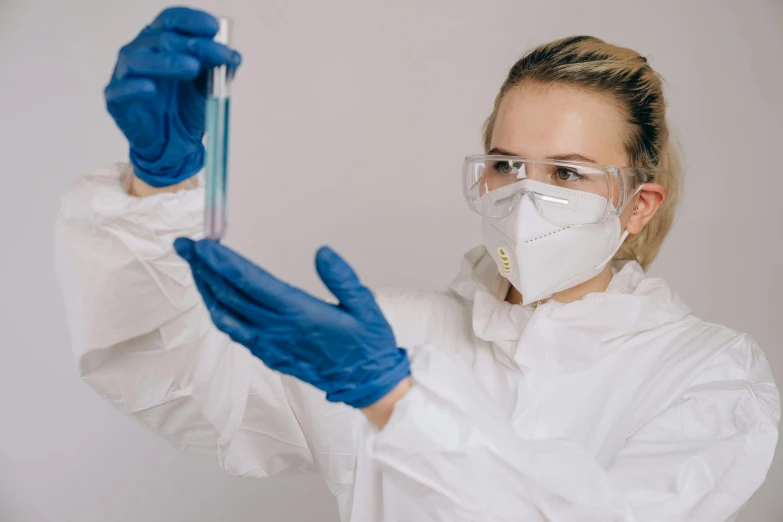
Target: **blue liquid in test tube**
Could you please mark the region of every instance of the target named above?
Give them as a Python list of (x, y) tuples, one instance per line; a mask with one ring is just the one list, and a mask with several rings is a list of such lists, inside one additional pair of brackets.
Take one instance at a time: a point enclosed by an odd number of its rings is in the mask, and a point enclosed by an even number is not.
[[(229, 117), (230, 100), (228, 71), (224, 64), (209, 71), (207, 81), (206, 122), (206, 168), (205, 237), (218, 240), (225, 235), (227, 223), (226, 214), (228, 163)], [(231, 21), (226, 18), (218, 18), (219, 28), (214, 40), (228, 46)]]

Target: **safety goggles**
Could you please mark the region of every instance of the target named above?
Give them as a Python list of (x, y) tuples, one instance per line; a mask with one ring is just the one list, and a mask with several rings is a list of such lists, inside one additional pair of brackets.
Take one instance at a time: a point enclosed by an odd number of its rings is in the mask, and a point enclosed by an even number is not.
[(471, 209), (484, 216), (492, 218), (502, 218), (510, 214), (524, 195), (528, 195), (540, 214), (549, 221), (557, 225), (570, 226), (597, 223), (619, 215), (645, 182), (649, 182), (654, 175), (651, 171), (570, 161), (560, 161), (499, 155), (470, 155), (465, 158), (463, 173), (465, 197)]

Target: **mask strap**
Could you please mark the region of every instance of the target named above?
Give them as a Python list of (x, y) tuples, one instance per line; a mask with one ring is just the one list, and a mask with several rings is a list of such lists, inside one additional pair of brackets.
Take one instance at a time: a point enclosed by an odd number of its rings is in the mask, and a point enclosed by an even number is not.
[[(629, 234), (629, 233), (626, 229), (621, 237), (617, 246), (604, 262), (594, 267), (594, 270), (599, 270), (603, 269), (606, 264), (611, 261), (614, 256), (619, 249), (622, 245)], [(646, 183), (642, 183), (633, 194), (629, 197), (629, 202), (643, 189)]]
[[(641, 192), (644, 187), (645, 187), (646, 183), (642, 183), (630, 197), (629, 196), (628, 203), (630, 203), (633, 198), (640, 192)], [(624, 205), (623, 210), (625, 207)]]
[(600, 264), (595, 266), (593, 270), (599, 270), (603, 269), (606, 264), (611, 261), (611, 260), (622, 245), (629, 234), (629, 231), (625, 230), (620, 239), (617, 246), (607, 258), (605, 261)]

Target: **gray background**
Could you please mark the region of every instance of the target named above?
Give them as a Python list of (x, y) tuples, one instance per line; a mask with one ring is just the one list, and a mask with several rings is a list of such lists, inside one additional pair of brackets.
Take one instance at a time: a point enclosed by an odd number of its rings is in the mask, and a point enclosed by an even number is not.
[[(783, 143), (783, 4), (779, 1), (589, 1), (457, 0), (396, 2), (355, 1), (225, 0), (195, 4), (236, 18), (236, 44), (246, 59), (234, 88), (232, 133), (231, 228), (228, 243), (288, 280), (322, 294), (311, 263), (318, 245), (328, 242), (346, 255), (370, 284), (442, 289), (456, 272), (462, 252), (478, 242), (478, 219), (464, 205), (458, 178), (463, 155), (480, 151), (480, 126), (509, 67), (527, 48), (565, 35), (590, 34), (639, 50), (666, 79), (671, 121), (687, 153), (686, 200), (679, 220), (651, 273), (667, 278), (701, 317), (752, 333), (764, 348), (779, 380), (783, 384), (780, 168), (777, 163)], [(0, 261), (0, 329), (4, 336), (0, 371), (0, 521), (15, 521), (335, 521), (336, 510), (318, 477), (258, 481), (224, 476), (215, 463), (184, 455), (112, 409), (80, 382), (71, 356), (65, 319), (52, 268), (52, 235), (58, 195), (74, 179), (100, 165), (127, 157), (126, 145), (103, 108), (102, 93), (117, 52), (164, 4), (153, 0), (0, 1), (1, 115), (0, 146), (4, 184), (0, 214), (4, 224)], [(783, 520), (783, 459), (779, 454), (766, 482), (742, 519), (767, 522)]]

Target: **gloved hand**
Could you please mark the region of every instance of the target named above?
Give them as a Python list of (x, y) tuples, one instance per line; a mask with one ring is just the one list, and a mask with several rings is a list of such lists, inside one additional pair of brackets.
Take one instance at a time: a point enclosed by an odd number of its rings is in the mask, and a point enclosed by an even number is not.
[(218, 31), (218, 21), (208, 13), (180, 7), (165, 10), (131, 42), (121, 49), (111, 80), (105, 90), (106, 108), (130, 143), (130, 160), (138, 177), (151, 186), (160, 187), (176, 184), (196, 174), (204, 164), (204, 149), (202, 142), (205, 124), (206, 74), (209, 68), (225, 64), (229, 67), (229, 74), (233, 74), (241, 61), (239, 53), (211, 40)]
[(407, 351), (397, 346), (393, 333), (370, 291), (362, 285), (349, 265), (329, 248), (321, 248), (316, 255), (316, 268), (323, 282), (339, 301), (337, 305), (327, 303), (281, 281), (214, 240), (195, 241), (179, 237), (174, 245), (179, 255), (189, 262), (195, 281), (216, 326), (237, 342), (245, 346), (270, 368), (298, 378), (326, 392), (328, 401), (343, 402), (358, 409), (368, 406), (381, 399), (410, 374)]

